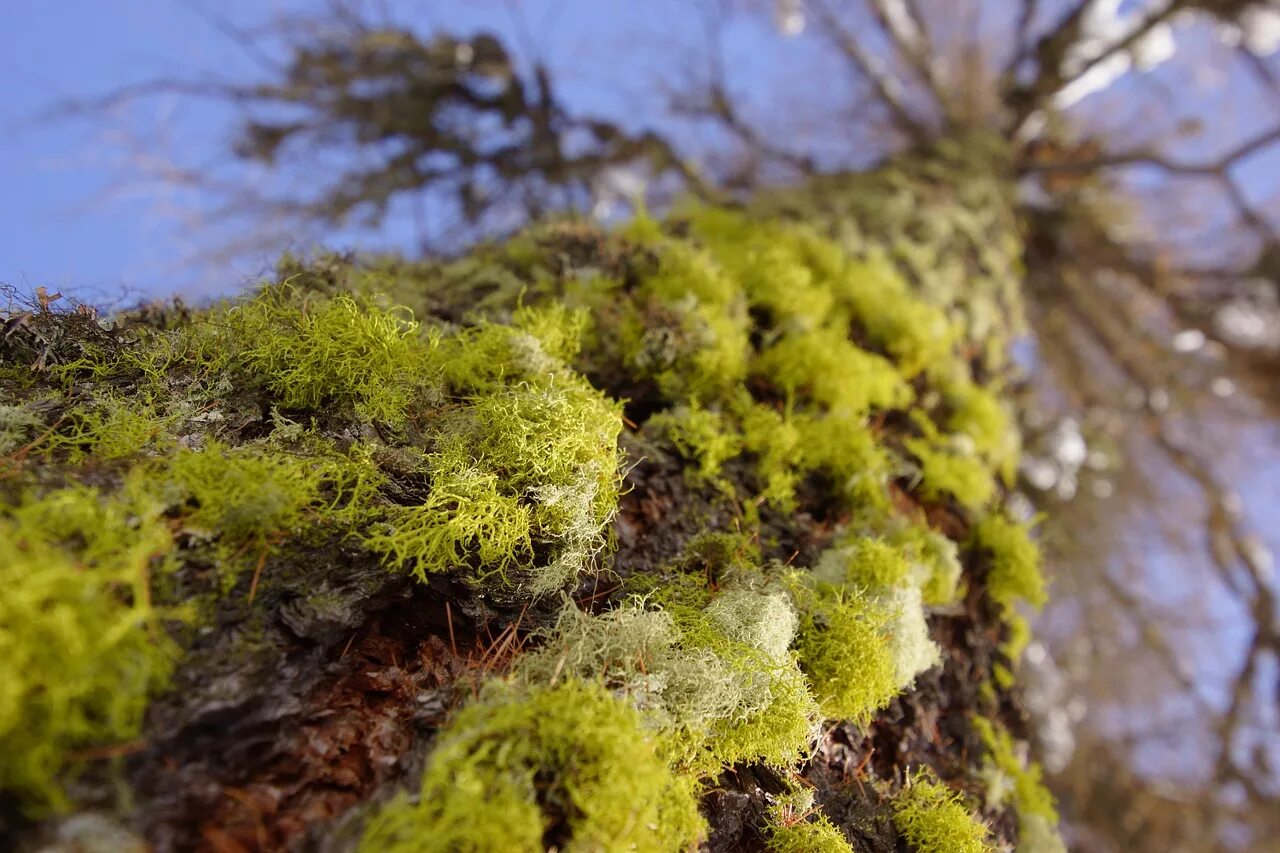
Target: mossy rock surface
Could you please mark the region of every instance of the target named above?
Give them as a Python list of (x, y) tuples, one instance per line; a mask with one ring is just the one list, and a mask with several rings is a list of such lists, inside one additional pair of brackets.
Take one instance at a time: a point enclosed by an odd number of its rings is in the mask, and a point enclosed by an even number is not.
[[(547, 224), (447, 264), (335, 257), (283, 262), (278, 280), (232, 302), (198, 310), (170, 304), (107, 320), (45, 302), (8, 308), (0, 354), (0, 502), (7, 594), (0, 618), (1, 835), (20, 850), (73, 841), (91, 818), (161, 850), (565, 850), (938, 849), (946, 832), (986, 845), (1018, 840), (1021, 824), (1052, 840), (1052, 802), (1012, 746), (1023, 727), (1012, 673), (1022, 627), (1017, 607), (1043, 598), (1033, 544), (1001, 508), (1018, 442), (1005, 402), (1003, 349), (1021, 321), (1003, 281), (983, 306), (916, 274), (926, 229), (873, 217), (859, 237), (789, 218), (694, 208), (610, 232), (578, 223)], [(936, 200), (939, 175), (927, 169), (882, 179), (962, 224), (941, 234), (939, 263), (978, 276), (1014, 267), (1000, 219)]]

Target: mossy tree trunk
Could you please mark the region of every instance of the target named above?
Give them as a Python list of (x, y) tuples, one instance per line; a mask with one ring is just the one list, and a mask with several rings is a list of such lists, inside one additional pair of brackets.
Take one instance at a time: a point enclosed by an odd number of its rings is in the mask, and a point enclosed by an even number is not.
[(752, 213), (699, 209), (609, 232), (583, 223), (548, 224), (448, 264), (334, 258), (282, 263), (279, 282), (233, 303), (195, 312), (178, 306), (138, 310), (112, 324), (44, 302), (9, 312), (0, 353), (0, 560), (8, 593), (0, 615), (7, 660), (0, 690), (4, 836), (23, 849), (53, 842), (169, 850), (605, 849), (962, 850), (1015, 840), (1021, 849), (1057, 849), (1052, 803), (1014, 744), (1026, 735), (1013, 670), (1026, 627), (1017, 606), (1043, 599), (1033, 544), (1003, 506), (1019, 443), (1007, 400), (1007, 344), (1019, 328), (1014, 234), (998, 149), (973, 139), (862, 175), (763, 200)]

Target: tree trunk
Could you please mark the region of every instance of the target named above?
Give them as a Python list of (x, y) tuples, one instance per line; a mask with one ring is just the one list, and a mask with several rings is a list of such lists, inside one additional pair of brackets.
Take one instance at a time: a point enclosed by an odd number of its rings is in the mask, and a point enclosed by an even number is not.
[[(673, 780), (697, 779), (701, 850), (842, 849), (964, 849), (947, 806), (956, 802), (989, 829), (988, 842), (1058, 850), (1050, 801), (1013, 742), (1028, 733), (1012, 675), (1024, 626), (1016, 602), (1042, 593), (1024, 530), (1003, 508), (1018, 444), (1005, 399), (1006, 346), (1021, 325), (1007, 180), (991, 143), (969, 140), (901, 160), (877, 171), (758, 200), (752, 215), (700, 210), (609, 232), (588, 224), (551, 223), (446, 264), (332, 257), (281, 264), (280, 282), (231, 306), (142, 308), (108, 325), (49, 296), (8, 314), (0, 354), (0, 495), (12, 604), (0, 610), (0, 638), (15, 650), (0, 704), (4, 805), (0, 834), (18, 849), (294, 850), (401, 849), (488, 849), (459, 830), (450, 836), (399, 792), (417, 793), (460, 708), (504, 709), (574, 679), (603, 686), (641, 722), (617, 738), (649, 739)], [(567, 796), (578, 769), (535, 759), (521, 765), (547, 848), (590, 849), (595, 803)], [(545, 677), (538, 663), (574, 637), (601, 638), (624, 609), (669, 614), (661, 639), (631, 658), (564, 654)], [(798, 761), (762, 746), (726, 747), (772, 708), (789, 671), (807, 691), (791, 714), (809, 722)], [(671, 685), (695, 660), (743, 690), (740, 704), (695, 718)], [(870, 660), (889, 655), (894, 689), (842, 720), (838, 697), (871, 683)], [(781, 604), (781, 629), (754, 612), (723, 620), (731, 592)], [(904, 668), (899, 653), (923, 598), (930, 640), (910, 652), (929, 666)], [(680, 837), (626, 823), (628, 849), (658, 849)], [(875, 545), (909, 573), (886, 581), (870, 572)], [(784, 632), (773, 658), (736, 627)], [(389, 809), (426, 834), (366, 828)], [(873, 647), (845, 644), (843, 618), (871, 630)], [(593, 796), (632, 797), (626, 770)], [(90, 595), (71, 581), (101, 575)]]

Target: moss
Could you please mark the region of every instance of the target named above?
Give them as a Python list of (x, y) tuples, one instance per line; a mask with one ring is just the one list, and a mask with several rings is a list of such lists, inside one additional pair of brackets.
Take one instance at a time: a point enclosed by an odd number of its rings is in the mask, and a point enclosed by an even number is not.
[(803, 470), (816, 472), (830, 481), (836, 498), (848, 506), (887, 506), (888, 500), (885, 485), (889, 469), (889, 461), (885, 450), (878, 442), (863, 418), (845, 414), (835, 413), (820, 416), (797, 415), (793, 421), (800, 436), (800, 452)]
[(763, 404), (748, 403), (740, 397), (736, 400), (741, 424), (743, 448), (755, 456), (755, 473), (761, 489), (759, 497), (782, 511), (794, 509), (797, 483), (807, 468), (803, 454), (801, 433), (791, 417)]
[(814, 807), (814, 798), (811, 791), (804, 789), (796, 793), (780, 796), (770, 808), (766, 836), (768, 849), (777, 853), (852, 853), (853, 849), (843, 834), (830, 821), (827, 817)]
[(384, 309), (346, 294), (307, 300), (287, 284), (263, 288), (251, 299), (234, 302), (208, 320), (201, 347), (212, 352), (214, 366), (245, 374), (264, 384), (282, 408), (314, 410), (333, 406), (353, 408), (359, 416), (392, 424), (403, 422), (430, 349), (418, 342), (418, 325), (404, 309)]
[(173, 445), (169, 432), (175, 420), (172, 416), (163, 416), (154, 405), (144, 400), (127, 401), (109, 394), (97, 400), (93, 404), (77, 407), (67, 414), (68, 425), (60, 429), (47, 444), (47, 449), (67, 448), (73, 462), (79, 462), (89, 456), (105, 460), (116, 460), (151, 450), (165, 450)]
[(968, 509), (976, 511), (988, 506), (995, 496), (995, 483), (986, 465), (979, 459), (961, 448), (947, 447), (934, 440), (914, 438), (906, 440), (905, 447), (919, 460), (921, 493), (929, 500), (941, 500), (949, 496)]
[(876, 591), (888, 590), (911, 583), (913, 579), (912, 567), (903, 551), (882, 540), (864, 536), (855, 536), (838, 547), (825, 552), (815, 573), (833, 583), (850, 585)]
[(148, 697), (165, 684), (177, 654), (159, 622), (174, 615), (152, 607), (150, 581), (156, 558), (170, 550), (172, 541), (156, 506), (104, 498), (86, 487), (70, 487), (0, 508), (0, 583), (6, 591), (0, 598), (0, 754), (0, 786), (33, 813), (69, 806), (61, 784), (64, 772), (78, 764), (81, 749), (130, 741), (139, 735)]
[(810, 679), (826, 718), (865, 723), (899, 692), (895, 662), (884, 631), (892, 616), (888, 610), (857, 590), (839, 588), (820, 584), (816, 589), (798, 583), (795, 588), (801, 615), (800, 630), (795, 646), (803, 670)]
[(810, 332), (788, 334), (759, 354), (753, 366), (753, 373), (773, 383), (792, 398), (801, 397), (845, 416), (860, 417), (875, 409), (891, 409), (904, 407), (912, 401), (911, 389), (891, 363), (879, 356), (860, 349), (837, 329), (824, 327)]
[(979, 386), (967, 379), (946, 384), (944, 395), (950, 412), (946, 425), (949, 430), (967, 436), (971, 442), (977, 455), (999, 474), (1006, 486), (1012, 486), (1021, 449), (1021, 438), (1008, 409), (1001, 403), (996, 389)]
[(980, 519), (975, 525), (972, 533), (974, 545), (990, 554), (990, 567), (986, 582), (989, 598), (1006, 611), (1011, 611), (1019, 600), (1025, 601), (1035, 607), (1041, 607), (1047, 599), (1039, 549), (1030, 535), (1030, 525), (1016, 522), (1001, 514), (993, 514)]
[(906, 282), (888, 263), (876, 257), (851, 264), (833, 283), (835, 290), (873, 341), (894, 358), (906, 376), (911, 377), (929, 368), (935, 369), (950, 364), (958, 337), (956, 328), (941, 308), (922, 299), (911, 292)]
[(975, 818), (963, 804), (959, 794), (923, 775), (918, 775), (903, 788), (894, 801), (894, 824), (916, 853), (981, 853), (995, 849), (988, 841), (988, 829)]
[(549, 842), (566, 851), (629, 850), (662, 852), (686, 849), (696, 842), (704, 830), (690, 778), (673, 774), (662, 759), (661, 737), (645, 730), (640, 713), (599, 686), (569, 678), (556, 686), (521, 688), (499, 683), (491, 684), (477, 700), (466, 707), (442, 730), (425, 772), (417, 802), (394, 800), (369, 822), (359, 847), (364, 851), (541, 851)]
[(420, 505), (390, 509), (385, 526), (365, 537), (368, 546), (424, 579), (426, 574), (468, 566), (476, 582), (495, 577), (506, 588), (521, 588), (536, 596), (553, 592), (568, 583), (604, 545), (605, 529), (616, 508), (618, 484), (617, 435), (621, 427), (619, 409), (582, 383), (566, 382), (564, 386), (541, 389), (515, 386), (480, 397), (451, 415), (440, 431), (438, 448), (426, 458), (433, 488)]
[(650, 419), (647, 426), (666, 436), (684, 457), (697, 463), (697, 473), (704, 479), (713, 479), (719, 475), (725, 462), (737, 455), (741, 449), (741, 441), (736, 432), (719, 412), (707, 409), (695, 402), (686, 406), (680, 406), (657, 415)]
[[(1058, 814), (1053, 796), (1044, 785), (1041, 776), (1041, 768), (1035, 763), (1026, 764), (1018, 757), (1012, 737), (1007, 730), (999, 727), (984, 717), (974, 716), (971, 721), (987, 751), (983, 760), (1013, 782), (1012, 794), (1015, 806), (1021, 819), (1030, 816), (1037, 816), (1055, 827), (1058, 821)], [(998, 796), (991, 805), (1000, 805)]]

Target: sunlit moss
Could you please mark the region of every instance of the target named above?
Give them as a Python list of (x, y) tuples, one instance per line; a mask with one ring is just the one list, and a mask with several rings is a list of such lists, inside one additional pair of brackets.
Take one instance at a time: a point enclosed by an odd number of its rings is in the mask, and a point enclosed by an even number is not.
[(491, 684), (479, 698), (460, 711), (441, 732), (426, 769), (416, 803), (401, 797), (383, 808), (369, 823), (359, 846), (363, 852), (430, 851), (476, 853), (499, 850), (543, 851), (547, 836), (557, 838), (559, 849), (568, 851), (631, 850), (659, 853), (690, 848), (704, 832), (692, 778), (672, 773), (663, 759), (661, 736), (645, 729), (640, 713), (599, 686), (568, 677), (557, 685), (519, 688), (499, 683)]
[(988, 829), (975, 818), (965, 806), (959, 794), (923, 775), (916, 775), (903, 789), (894, 801), (894, 824), (916, 853), (982, 853), (996, 849), (990, 843)]
[(937, 440), (915, 438), (905, 441), (906, 448), (919, 460), (921, 493), (930, 500), (940, 500), (949, 496), (966, 508), (976, 511), (988, 506), (996, 494), (996, 485), (989, 470), (981, 460), (964, 449), (943, 446)]
[(648, 422), (651, 428), (665, 435), (686, 458), (696, 462), (699, 476), (710, 479), (719, 475), (724, 463), (738, 454), (741, 449), (741, 440), (736, 431), (723, 415), (716, 411), (707, 409), (695, 402), (656, 415)]
[(61, 784), (64, 772), (74, 769), (80, 749), (121, 744), (138, 736), (149, 696), (164, 685), (176, 659), (176, 651), (160, 624), (165, 615), (151, 606), (151, 575), (173, 543), (156, 504), (125, 504), (84, 487), (70, 487), (0, 508), (0, 678), (0, 786), (32, 813), (69, 806)]
[(415, 382), (421, 381), (428, 349), (417, 340), (418, 325), (405, 310), (381, 308), (346, 294), (303, 300), (290, 286), (266, 287), (251, 299), (237, 301), (209, 319), (204, 332), (222, 352), (214, 352), (218, 367), (244, 373), (262, 383), (285, 409), (316, 409), (326, 406), (350, 406), (363, 417), (395, 424), (404, 420)]
[(885, 632), (893, 613), (858, 590), (822, 585), (812, 589), (800, 582), (795, 585), (801, 617), (799, 634), (795, 646), (802, 668), (812, 684), (826, 718), (866, 722), (899, 692), (896, 666)]

